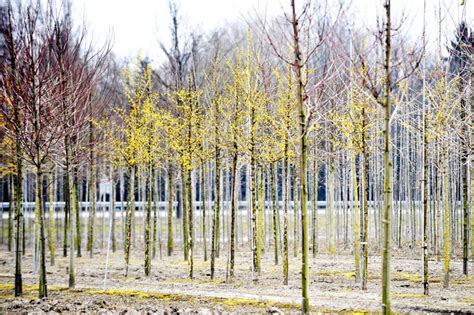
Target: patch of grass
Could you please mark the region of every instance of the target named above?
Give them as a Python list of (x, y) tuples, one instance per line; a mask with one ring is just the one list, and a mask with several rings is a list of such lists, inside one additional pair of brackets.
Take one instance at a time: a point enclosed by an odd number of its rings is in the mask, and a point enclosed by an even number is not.
[[(14, 293), (14, 284), (4, 283), (0, 283), (0, 297), (3, 298), (15, 298)], [(23, 285), (23, 293), (22, 297), (25, 298), (36, 298), (39, 296), (31, 294), (31, 293), (39, 291), (38, 290), (38, 286)], [(48, 291), (64, 291), (69, 289), (67, 287), (49, 286), (48, 286)], [(28, 292), (29, 294), (24, 294)]]
[(235, 298), (235, 299), (212, 297), (202, 297), (184, 294), (168, 294), (147, 292), (132, 290), (111, 289), (109, 290), (77, 289), (76, 292), (80, 292), (88, 294), (116, 296), (121, 297), (131, 297), (143, 299), (151, 298), (155, 298), (166, 301), (184, 301), (193, 303), (197, 302), (201, 299), (204, 299), (209, 302), (231, 307), (242, 306), (266, 307), (271, 306), (288, 309), (300, 308), (300, 304), (282, 303), (270, 302), (247, 299)]
[[(422, 278), (421, 274), (414, 274), (410, 273), (396, 272), (392, 280), (397, 281), (406, 281), (414, 283), (420, 283), (422, 282)], [(440, 277), (430, 277), (429, 280), (430, 283), (441, 283), (441, 281), (442, 281)]]
[(184, 295), (182, 299), (181, 299), (179, 294), (170, 294), (154, 293), (150, 293), (142, 291), (133, 290), (117, 289), (102, 290), (86, 289), (78, 289), (73, 291), (76, 292), (97, 295), (104, 295), (122, 297), (131, 297), (143, 299), (150, 298), (157, 298), (161, 300), (168, 301), (172, 301), (187, 300), (185, 299), (190, 296)]
[(465, 286), (474, 286), (474, 276), (463, 276), (459, 278), (457, 278), (452, 280), (453, 283)]
[(469, 303), (474, 303), (474, 299), (472, 298), (467, 298), (465, 299), (461, 299), (462, 302)]
[(114, 277), (114, 279), (119, 280), (137, 280), (137, 277), (131, 276), (126, 276), (128, 277), (122, 276), (116, 276), (118, 277)]
[(330, 276), (330, 277), (334, 276), (338, 276), (338, 275), (349, 278), (355, 278), (355, 273), (353, 272), (332, 271), (331, 271), (321, 271), (323, 272), (318, 272), (315, 274), (322, 276)]
[(396, 272), (392, 280), (395, 281), (406, 281), (414, 283), (421, 283), (422, 279), (421, 275), (417, 274), (405, 273), (400, 272)]
[(240, 306), (251, 306), (255, 307), (264, 308), (271, 306), (284, 309), (297, 309), (301, 308), (301, 305), (297, 304), (266, 301), (261, 301), (248, 299), (236, 298), (214, 298), (210, 300), (221, 305), (233, 307)]

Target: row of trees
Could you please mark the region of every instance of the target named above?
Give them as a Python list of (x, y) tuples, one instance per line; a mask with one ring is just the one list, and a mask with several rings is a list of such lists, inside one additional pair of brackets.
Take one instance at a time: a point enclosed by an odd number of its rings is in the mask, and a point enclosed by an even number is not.
[[(174, 254), (176, 230), (180, 228), (183, 253), (192, 280), (197, 243), (202, 245), (203, 259), (207, 261), (210, 250), (210, 277), (214, 279), (216, 259), (228, 251), (228, 282), (235, 278), (235, 258), (240, 244), (251, 249), (254, 280), (258, 281), (266, 245), (271, 244), (275, 265), (281, 264), (283, 284), (288, 284), (288, 262), (292, 244), (295, 257), (301, 253), (303, 312), (309, 312), (309, 255), (315, 257), (325, 244), (330, 253), (350, 248), (354, 255), (354, 274), (362, 290), (367, 290), (369, 247), (382, 250), (382, 301), (384, 313), (390, 313), (390, 261), (392, 241), (400, 248), (420, 249), (424, 260), (423, 277), (424, 294), (429, 294), (429, 254), (445, 260), (445, 287), (449, 287), (450, 257), (456, 257), (456, 248), (462, 248), (463, 273), (467, 275), (473, 220), (470, 202), (469, 164), (472, 118), (468, 103), (472, 102), (472, 33), (464, 22), (459, 26), (446, 59), (430, 54), (424, 41), (418, 46), (409, 39), (391, 35), (391, 0), (384, 1), (384, 25), (374, 36), (361, 29), (347, 27), (350, 8), (308, 2), (300, 7), (292, 0), (289, 13), (271, 22), (257, 16), (247, 31), (182, 34), (178, 6), (170, 3), (172, 45), (160, 45), (167, 60), (155, 70), (147, 59), (138, 57), (134, 65), (120, 70), (106, 46), (96, 51), (86, 43), (84, 27), (73, 29), (69, 5), (8, 4), (1, 30), (5, 40), (7, 56), (2, 66), (1, 101), (2, 162), (12, 197), (8, 220), (9, 250), (16, 249), (15, 295), (21, 295), (21, 253), (25, 251), (23, 184), (27, 174), (35, 174), (34, 258), (39, 266), (40, 297), (47, 296), (46, 275), (46, 243), (54, 265), (56, 238), (62, 242), (64, 256), (69, 255), (69, 287), (75, 286), (74, 259), (82, 255), (83, 235), (87, 235), (87, 250), (92, 258), (96, 245), (96, 201), (103, 200), (96, 183), (106, 180), (112, 184), (108, 206), (102, 208), (102, 225), (107, 210), (110, 215), (112, 251), (117, 249), (116, 234), (122, 235), (126, 275), (133, 247), (143, 236), (145, 276), (150, 275), (152, 261), (161, 242), (160, 211), (166, 210), (166, 254)], [(318, 196), (326, 202), (325, 218), (318, 216)], [(321, 218), (326, 220), (326, 238), (320, 241)], [(80, 212), (87, 212), (87, 234), (82, 228)], [(116, 200), (120, 200), (121, 226), (116, 222)], [(64, 209), (55, 207), (54, 201), (65, 201)], [(138, 220), (137, 210), (143, 212), (143, 227)], [(64, 231), (55, 230), (59, 220)]]

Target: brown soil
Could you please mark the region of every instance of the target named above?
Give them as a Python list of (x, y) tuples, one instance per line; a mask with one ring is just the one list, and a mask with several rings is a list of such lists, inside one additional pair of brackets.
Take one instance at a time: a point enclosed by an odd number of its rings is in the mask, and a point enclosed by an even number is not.
[[(124, 277), (124, 262), (122, 249), (110, 254), (107, 288), (104, 292), (105, 251), (96, 251), (93, 259), (86, 253), (76, 260), (76, 289), (67, 290), (69, 258), (57, 257), (55, 266), (48, 266), (49, 298), (44, 300), (37, 299), (37, 274), (33, 270), (31, 253), (23, 258), (23, 269), (25, 292), (22, 298), (13, 298), (13, 281), (14, 265), (13, 254), (2, 247), (0, 251), (0, 310), (4, 312), (32, 311), (55, 312), (117, 312), (176, 313), (267, 312), (298, 312), (300, 300), (300, 257), (290, 259), (290, 283), (286, 286), (282, 284), (281, 265), (274, 265), (272, 251), (265, 254), (262, 263), (262, 273), (255, 282), (250, 266), (251, 258), (248, 248), (240, 248), (237, 255), (235, 280), (226, 282), (226, 255), (222, 255), (217, 260), (215, 280), (210, 280), (210, 261), (204, 262), (200, 251), (195, 258), (195, 276), (193, 280), (188, 279), (188, 263), (183, 260), (182, 253), (178, 252), (171, 257), (164, 256), (153, 259), (151, 277), (145, 277), (143, 269), (143, 252), (133, 252), (128, 277)], [(392, 277), (391, 292), (393, 310), (400, 312), (474, 312), (474, 278), (460, 275), (461, 261), (452, 261), (450, 289), (442, 288), (443, 263), (430, 259), (430, 293), (428, 297), (422, 295), (421, 274), (421, 260), (399, 256), (392, 259)], [(378, 312), (380, 308), (380, 256), (371, 256), (369, 262), (369, 283), (367, 292), (361, 291), (354, 278), (353, 267), (353, 255), (320, 255), (310, 259), (310, 294), (312, 310), (316, 312)]]

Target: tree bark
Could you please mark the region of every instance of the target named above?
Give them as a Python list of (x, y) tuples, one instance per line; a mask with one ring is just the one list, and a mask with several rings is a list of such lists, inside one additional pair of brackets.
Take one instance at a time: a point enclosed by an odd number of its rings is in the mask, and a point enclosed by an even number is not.
[(307, 131), (306, 120), (306, 115), (304, 107), (304, 88), (302, 68), (303, 68), (302, 59), (300, 48), (298, 22), (296, 11), (295, 0), (291, 0), (292, 14), (291, 22), (293, 30), (294, 52), (294, 64), (293, 64), (296, 75), (297, 85), (297, 113), (299, 117), (299, 137), (300, 145), (299, 166), (301, 186), (301, 206), (302, 238), (302, 269), (301, 273), (302, 285), (302, 312), (305, 314), (310, 312), (309, 295), (308, 291), (309, 281), (308, 248), (308, 221), (307, 198), (308, 194), (307, 181), (307, 142), (306, 135)]
[(383, 220), (382, 224), (383, 230), (382, 269), (382, 312), (389, 315), (391, 311), (390, 300), (390, 242), (392, 199), (392, 184), (391, 180), (392, 172), (392, 166), (390, 144), (390, 129), (391, 107), (390, 100), (391, 78), (390, 65), (391, 43), (391, 0), (386, 0), (384, 5), (386, 13), (385, 30), (385, 58), (383, 67), (384, 69), (384, 83), (383, 89), (384, 93), (382, 105), (384, 110), (384, 129), (383, 133), (384, 137), (384, 189), (383, 212)]

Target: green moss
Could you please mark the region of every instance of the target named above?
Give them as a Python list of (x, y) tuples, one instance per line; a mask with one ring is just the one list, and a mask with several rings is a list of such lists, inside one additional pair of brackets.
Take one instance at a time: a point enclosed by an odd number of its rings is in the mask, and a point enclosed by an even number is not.
[[(396, 281), (406, 281), (414, 283), (421, 283), (422, 281), (422, 275), (420, 274), (405, 273), (401, 272), (396, 272), (394, 275), (393, 280)], [(439, 277), (431, 277), (433, 278), (429, 278), (429, 282), (432, 283), (439, 283), (443, 280)]]
[(229, 299), (219, 298), (214, 298), (210, 300), (221, 305), (233, 307), (240, 306), (251, 306), (255, 307), (264, 308), (271, 306), (284, 309), (298, 309), (302, 306), (298, 304), (265, 301), (261, 301), (248, 299), (236, 298)]
[(114, 279), (119, 280), (125, 280), (129, 281), (134, 280), (138, 280), (139, 278), (132, 276), (126, 276), (128, 277), (122, 276), (117, 276), (119, 277), (115, 277)]
[(329, 277), (336, 276), (341, 276), (349, 278), (355, 278), (355, 273), (353, 272), (332, 271), (321, 271), (323, 272), (318, 272), (315, 274), (322, 276), (331, 276)]
[[(184, 301), (194, 303), (204, 298), (202, 297), (184, 294), (171, 294), (155, 293), (131, 290), (112, 289), (108, 290), (79, 289), (73, 291), (90, 294), (99, 295), (105, 295), (123, 297), (131, 297), (144, 299), (149, 298), (155, 298), (166, 301)], [(205, 300), (209, 302), (231, 307), (246, 305), (248, 306), (261, 307), (274, 306), (287, 309), (292, 308), (299, 308), (300, 304), (282, 303), (278, 303), (245, 299), (238, 298), (234, 299), (221, 298), (205, 297)]]
[(14, 287), (14, 285), (12, 284), (2, 284), (4, 283), (0, 284), (0, 289), (13, 289)]
[[(161, 300), (169, 301), (174, 300), (174, 301), (181, 300), (186, 300), (186, 298), (181, 299), (179, 294), (170, 294), (154, 293), (150, 293), (142, 291), (132, 290), (114, 289), (104, 290), (82, 289), (78, 289), (73, 292), (77, 292), (98, 295), (105, 295), (121, 297), (131, 297), (144, 299), (149, 298), (157, 298)], [(184, 297), (190, 297), (187, 295), (181, 295)]]
[(461, 285), (470, 287), (474, 286), (474, 276), (462, 276), (462, 277), (451, 280), (453, 281), (453, 283)]
[(394, 274), (393, 281), (407, 281), (415, 283), (421, 283), (422, 279), (421, 275), (417, 274), (405, 273), (399, 272), (397, 272)]
[[(1, 284), (0, 282), (0, 297), (5, 299), (8, 298), (15, 298), (14, 293), (14, 284)], [(38, 286), (23, 285), (23, 292), (24, 292), (22, 296), (24, 298), (37, 298), (37, 295), (35, 295), (31, 294), (32, 293), (37, 292), (38, 290)], [(66, 287), (48, 286), (48, 291), (61, 291), (68, 290), (68, 288)], [(30, 293), (29, 295), (25, 293)]]

